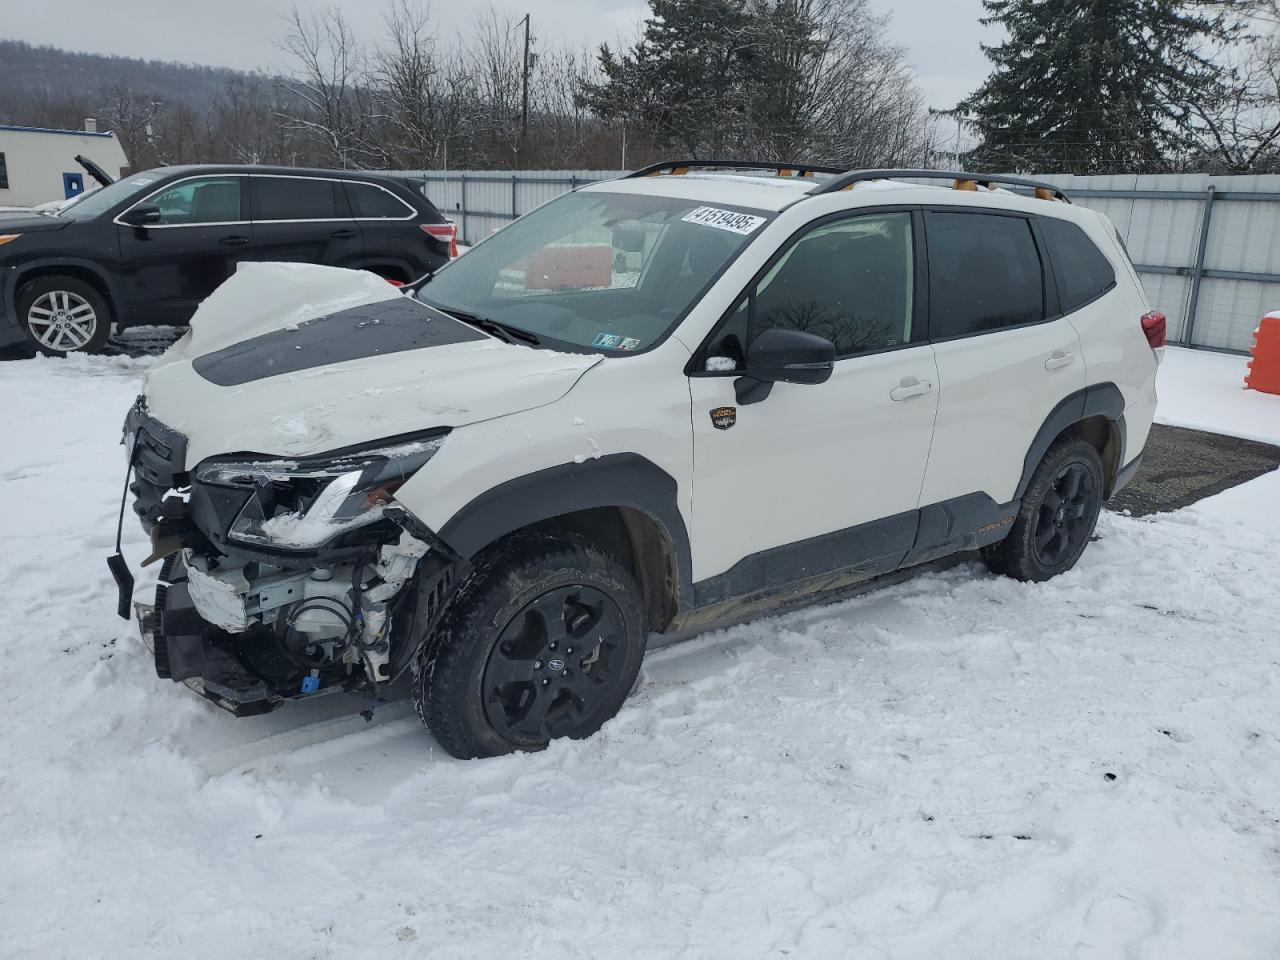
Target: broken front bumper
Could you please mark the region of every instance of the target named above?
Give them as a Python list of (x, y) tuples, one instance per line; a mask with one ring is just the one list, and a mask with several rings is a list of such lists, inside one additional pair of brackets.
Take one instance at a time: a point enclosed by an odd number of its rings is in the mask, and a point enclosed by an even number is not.
[[(236, 716), (251, 716), (270, 712), (284, 700), (271, 696), (262, 682), (250, 676), (224, 653), (214, 664), (207, 664), (201, 648), (198, 667), (192, 673), (193, 645), (187, 641), (172, 645), (160, 629), (161, 613), (155, 606), (138, 602), (134, 604), (141, 640), (154, 657), (157, 675), (162, 678), (180, 681), (191, 690)], [(181, 671), (177, 676), (172, 671), (175, 657)], [(205, 670), (221, 670), (212, 677), (205, 676)]]

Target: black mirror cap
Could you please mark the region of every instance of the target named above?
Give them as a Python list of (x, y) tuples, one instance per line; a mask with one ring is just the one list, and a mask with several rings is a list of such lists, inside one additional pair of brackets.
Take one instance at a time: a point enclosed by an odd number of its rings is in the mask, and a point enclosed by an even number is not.
[(135, 226), (144, 226), (158, 223), (162, 215), (160, 209), (152, 204), (142, 204), (132, 208), (124, 213), (120, 218), (122, 222)]
[(748, 351), (745, 374), (750, 378), (766, 383), (779, 382), (814, 385), (826, 382), (833, 373), (835, 359), (835, 347), (831, 341), (817, 334), (786, 328), (771, 328), (760, 333), (752, 343)]

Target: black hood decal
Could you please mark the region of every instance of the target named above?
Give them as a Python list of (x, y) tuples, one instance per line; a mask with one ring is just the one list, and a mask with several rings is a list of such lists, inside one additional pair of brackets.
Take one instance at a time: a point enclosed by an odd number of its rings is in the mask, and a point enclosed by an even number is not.
[(301, 323), (292, 329), (275, 330), (196, 358), (191, 365), (201, 377), (219, 386), (231, 386), (308, 369), (380, 355), (484, 339), (485, 334), (411, 298), (406, 296), (336, 312)]

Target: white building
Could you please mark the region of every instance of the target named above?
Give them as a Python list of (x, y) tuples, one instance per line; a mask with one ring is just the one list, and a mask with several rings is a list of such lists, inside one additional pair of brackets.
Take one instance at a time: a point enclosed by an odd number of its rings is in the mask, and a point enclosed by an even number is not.
[(72, 197), (98, 185), (75, 160), (76, 155), (82, 155), (95, 163), (112, 178), (118, 178), (129, 162), (114, 133), (97, 131), (96, 121), (87, 118), (84, 130), (66, 130), (0, 125), (0, 207), (13, 206), (23, 207)]

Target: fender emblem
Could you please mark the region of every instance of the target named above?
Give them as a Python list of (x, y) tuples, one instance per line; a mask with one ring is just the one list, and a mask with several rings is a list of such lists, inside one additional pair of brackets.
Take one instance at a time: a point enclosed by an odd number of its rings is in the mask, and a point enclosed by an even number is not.
[(715, 428), (721, 430), (727, 430), (736, 424), (736, 408), (732, 406), (723, 406), (715, 408), (710, 411), (710, 418)]

